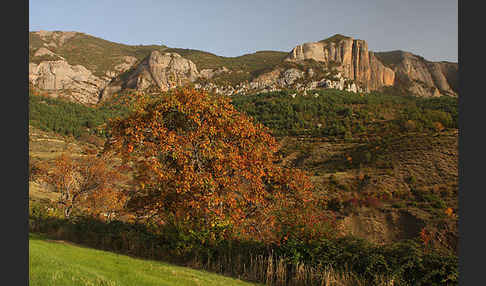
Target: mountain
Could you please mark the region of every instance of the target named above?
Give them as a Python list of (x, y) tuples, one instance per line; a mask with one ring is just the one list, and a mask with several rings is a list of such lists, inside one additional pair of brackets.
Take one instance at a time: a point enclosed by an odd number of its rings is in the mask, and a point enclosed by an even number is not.
[(329, 38), (318, 42), (305, 43), (292, 49), (286, 60), (291, 61), (301, 61), (310, 59), (336, 66), (338, 70), (343, 72), (346, 77), (354, 80), (368, 90), (374, 90), (389, 86), (400, 88), (405, 92), (418, 96), (439, 96), (443, 95), (458, 96), (458, 64), (447, 62), (430, 62), (421, 57), (408, 52), (396, 51), (375, 53), (368, 50), (367, 41), (355, 39), (338, 34)]
[(77, 102), (94, 104), (98, 102), (101, 90), (117, 75), (124, 72), (143, 59), (154, 50), (166, 50), (166, 46), (151, 45), (147, 46), (134, 46), (119, 44), (78, 32), (46, 31), (29, 32), (29, 83), (52, 96), (62, 96)]
[(128, 45), (112, 42), (86, 34), (78, 32), (48, 31), (29, 32), (29, 62), (38, 64), (44, 61), (53, 60), (64, 60), (73, 66), (78, 65), (82, 65), (91, 72), (95, 76), (101, 78), (106, 77), (111, 78), (110, 71), (117, 72), (128, 69), (126, 64), (131, 65), (137, 61), (141, 61), (154, 50), (162, 51), (168, 48), (163, 45)]
[(332, 88), (356, 92), (363, 92), (391, 88), (403, 94), (422, 96), (457, 95), (458, 63), (431, 62), (410, 53), (398, 51), (376, 53), (369, 51), (367, 42), (338, 34), (324, 40), (299, 45), (289, 52), (273, 51), (261, 51), (236, 57), (223, 57), (199, 50), (171, 48), (163, 45), (128, 45), (116, 43), (78, 32), (45, 31), (29, 32), (29, 83), (34, 87), (53, 97), (61, 96), (80, 103), (95, 104), (121, 91), (128, 89), (145, 90), (150, 89), (163, 90), (190, 83), (196, 87), (222, 94), (229, 95), (281, 90), (289, 88), (304, 91), (317, 88)]
[(123, 89), (129, 88), (139, 90), (144, 90), (152, 86), (156, 86), (159, 90), (166, 91), (172, 88), (186, 84), (190, 82), (194, 82), (200, 75), (195, 64), (191, 61), (184, 58), (176, 53), (161, 53), (158, 51), (154, 51), (146, 58), (131, 72), (126, 74), (126, 76), (117, 78), (108, 85), (102, 92), (101, 99), (105, 100), (111, 97), (112, 94)]
[[(177, 54), (195, 64), (201, 73), (200, 79), (209, 79), (213, 82), (220, 84), (232, 84), (252, 80), (252, 73), (270, 68), (283, 60), (287, 53), (278, 51), (261, 51), (236, 57), (222, 57), (207, 52), (191, 49), (169, 48), (163, 45), (128, 45), (112, 42), (86, 34), (77, 32), (49, 31), (35, 31), (29, 33), (29, 83), (34, 87), (41, 89), (47, 94), (53, 97), (61, 96), (77, 102), (94, 104), (98, 102), (106, 87), (113, 81), (119, 84), (121, 79), (132, 78), (129, 73), (138, 69), (139, 64), (144, 65), (153, 52)], [(109, 86), (105, 94), (109, 93), (109, 90), (116, 90), (116, 87)]]
[(338, 70), (343, 72), (344, 76), (348, 78), (356, 81), (368, 90), (375, 90), (384, 86), (391, 86), (394, 82), (394, 71), (386, 67), (375, 57), (373, 53), (368, 51), (368, 45), (366, 41), (352, 39), (352, 38), (337, 34), (328, 39), (317, 42), (305, 43), (296, 47), (291, 51), (286, 60), (291, 61), (300, 61), (310, 59), (336, 65)]

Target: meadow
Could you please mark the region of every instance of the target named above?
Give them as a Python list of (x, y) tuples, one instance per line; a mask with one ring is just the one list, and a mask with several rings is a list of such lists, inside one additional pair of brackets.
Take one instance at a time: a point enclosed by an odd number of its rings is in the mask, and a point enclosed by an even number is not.
[(70, 285), (104, 285), (108, 286), (137, 285), (188, 285), (231, 285), (238, 286), (261, 285), (198, 270), (173, 265), (163, 262), (139, 259), (110, 252), (87, 248), (63, 241), (49, 240), (39, 234), (29, 234), (29, 285), (57, 285), (61, 286)]

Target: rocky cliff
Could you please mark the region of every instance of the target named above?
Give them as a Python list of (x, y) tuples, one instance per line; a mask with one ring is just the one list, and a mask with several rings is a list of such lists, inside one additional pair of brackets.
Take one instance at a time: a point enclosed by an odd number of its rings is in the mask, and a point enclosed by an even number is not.
[(317, 88), (332, 88), (356, 92), (376, 90), (386, 87), (397, 88), (400, 93), (421, 96), (458, 95), (458, 67), (457, 63), (441, 62), (431, 62), (410, 53), (398, 51), (374, 53), (368, 50), (368, 45), (365, 41), (339, 35), (317, 42), (305, 43), (294, 48), (286, 57), (284, 52), (267, 51), (230, 58), (195, 50), (169, 48), (163, 45), (133, 46), (115, 43), (78, 32), (40, 31), (29, 33), (29, 80), (32, 85), (47, 92), (50, 96), (62, 96), (78, 102), (93, 104), (110, 97), (115, 93), (127, 88), (142, 90), (153, 87), (163, 91), (188, 83), (194, 83), (201, 88), (226, 95), (242, 94), (291, 88), (301, 91)]
[(113, 79), (131, 68), (144, 57), (154, 50), (164, 50), (166, 46), (130, 46), (111, 42), (82, 33), (61, 31), (38, 31), (29, 33), (29, 81), (31, 85), (44, 91), (52, 97), (62, 97), (82, 103), (97, 103), (101, 92)]
[(414, 95), (419, 96), (439, 96), (443, 95), (458, 96), (458, 64), (447, 62), (434, 62), (428, 61), (421, 57), (408, 52), (400, 51), (392, 51), (390, 52), (380, 52), (375, 54), (381, 61), (395, 72), (397, 84), (403, 86)]
[(381, 87), (393, 85), (395, 75), (392, 69), (388, 68), (379, 61), (372, 52), (368, 51), (368, 46), (366, 42), (362, 40), (358, 40), (340, 35), (336, 35), (328, 39), (317, 42), (305, 43), (296, 47), (291, 51), (286, 59), (288, 61), (300, 61), (309, 59), (321, 62), (327, 63), (329, 67), (333, 67), (342, 72), (345, 77), (355, 81), (363, 87), (369, 90), (375, 90)]
[(63, 96), (74, 101), (83, 103), (96, 104), (98, 101), (98, 95), (100, 91), (108, 82), (95, 76), (82, 65), (70, 65), (64, 60), (58, 60), (56, 61), (44, 61), (39, 64), (29, 63), (29, 82), (38, 88), (44, 90), (53, 96)]
[(154, 86), (163, 91), (195, 81), (200, 75), (195, 64), (191, 61), (186, 59), (175, 53), (162, 53), (158, 51), (154, 51), (132, 70), (124, 74), (113, 81), (104, 89), (101, 95), (101, 100), (106, 100), (116, 92), (126, 88), (141, 90)]
[(334, 35), (333, 37), (317, 42), (305, 43), (294, 48), (285, 60), (297, 62), (309, 59), (325, 63), (330, 67), (333, 67), (342, 72), (345, 77), (356, 81), (359, 85), (368, 90), (376, 90), (388, 86), (398, 87), (402, 92), (413, 95), (426, 97), (447, 95), (452, 96), (458, 96), (458, 64), (447, 62), (434, 62), (428, 61), (421, 57), (410, 53), (401, 51), (381, 52), (370, 52), (366, 41), (353, 39), (342, 35)]

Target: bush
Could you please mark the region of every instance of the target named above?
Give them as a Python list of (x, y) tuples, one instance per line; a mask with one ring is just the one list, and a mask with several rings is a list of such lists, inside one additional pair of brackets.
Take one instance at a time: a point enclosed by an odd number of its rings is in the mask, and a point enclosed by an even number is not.
[(445, 202), (439, 197), (436, 194), (428, 192), (424, 190), (418, 189), (412, 189), (412, 192), (417, 200), (421, 202), (426, 202), (430, 204), (433, 208), (442, 209), (448, 208)]

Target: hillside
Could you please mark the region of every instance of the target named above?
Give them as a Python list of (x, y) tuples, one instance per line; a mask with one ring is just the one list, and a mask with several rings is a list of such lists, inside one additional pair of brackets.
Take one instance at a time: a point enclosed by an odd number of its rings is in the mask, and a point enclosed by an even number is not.
[[(203, 89), (226, 95), (249, 94), (261, 91), (274, 91), (290, 88), (301, 90), (320, 88), (331, 88), (356, 92), (367, 92), (392, 87), (391, 92), (403, 95), (407, 94), (426, 97), (445, 95), (457, 96), (457, 64), (428, 62), (417, 56), (406, 53), (396, 63), (396, 52), (374, 53), (368, 50), (367, 41), (354, 39), (338, 34), (317, 42), (300, 44), (289, 52), (277, 51), (261, 51), (236, 57), (224, 57), (193, 49), (183, 49), (161, 45), (127, 45), (108, 41), (79, 32), (40, 31), (29, 33), (29, 83), (51, 97), (64, 97), (70, 100), (87, 104), (96, 104), (102, 99), (126, 89), (145, 91), (153, 89), (164, 90), (191, 83)], [(179, 58), (179, 64), (172, 64), (173, 57)]]
[(302, 92), (291, 90), (263, 93), (259, 93), (252, 95), (235, 97), (231, 100), (236, 107), (271, 128), (274, 135), (280, 136), (285, 135), (297, 136), (352, 138), (369, 138), (412, 131), (436, 130), (435, 124), (439, 123), (445, 128), (457, 128), (458, 113), (457, 108), (457, 99), (452, 97), (430, 98), (400, 97), (378, 92), (361, 95), (354, 93), (330, 89), (328, 90), (311, 90)]
[(311, 59), (328, 64), (332, 63), (336, 65), (338, 70), (343, 72), (344, 76), (352, 80), (368, 91), (378, 90), (388, 87), (393, 87), (401, 93), (426, 97), (446, 95), (457, 96), (458, 92), (457, 78), (458, 74), (458, 63), (430, 62), (421, 57), (407, 52), (395, 51), (374, 53), (368, 50), (368, 42), (337, 34), (329, 38), (316, 42), (305, 43), (294, 48), (285, 59), (289, 61), (301, 61)]
[[(396, 285), (416, 285), (417, 281), (425, 281), (426, 285), (440, 285), (444, 281), (457, 281), (458, 207), (457, 97), (428, 98), (395, 96), (379, 93), (360, 94), (332, 89), (288, 90), (233, 97), (231, 104), (267, 127), (276, 138), (281, 148), (271, 163), (290, 171), (305, 172), (313, 186), (306, 196), (318, 208), (311, 213), (322, 217), (322, 225), (313, 223), (308, 233), (298, 234), (305, 229), (292, 221), (290, 231), (274, 242), (226, 235), (231, 226), (220, 222), (202, 230), (185, 229), (179, 225), (157, 221), (140, 222), (133, 215), (101, 213), (90, 215), (90, 205), (77, 206), (72, 218), (67, 218), (57, 203), (60, 193), (42, 181), (43, 170), (49, 170), (58, 156), (67, 152), (76, 162), (98, 153), (105, 144), (103, 128), (109, 118), (126, 116), (143, 93), (124, 90), (96, 107), (43, 96), (33, 89), (30, 96), (29, 159), (29, 228), (34, 233), (46, 233), (51, 238), (75, 242), (95, 248), (186, 265), (253, 281), (266, 282), (271, 285), (280, 285), (283, 279), (292, 279), (287, 285), (302, 285), (321, 284), (332, 276), (351, 285), (385, 285), (385, 281), (397, 280)], [(171, 99), (165, 94), (154, 93), (141, 98), (150, 99)], [(133, 188), (122, 180), (116, 182), (124, 192)], [(137, 176), (129, 169), (120, 169), (128, 178)], [(120, 158), (112, 158), (110, 168), (117, 167)], [(324, 231), (316, 237), (312, 234), (315, 229)], [(213, 94), (211, 98), (225, 99)]]
[(29, 285), (57, 285), (61, 286), (72, 285), (172, 285), (260, 285), (218, 275), (211, 273), (149, 260), (136, 259), (128, 256), (83, 247), (63, 241), (48, 240), (38, 235), (29, 234)]
[[(117, 67), (117, 65), (123, 65), (127, 57), (133, 62), (139, 61), (146, 57), (151, 51), (155, 50), (164, 51), (167, 47), (163, 45), (128, 45), (112, 42), (80, 32), (45, 31), (29, 32), (29, 62), (38, 64), (43, 61), (51, 59), (58, 59), (63, 58), (71, 65), (81, 65), (85, 67), (97, 77), (104, 77), (110, 72), (115, 72), (123, 67), (121, 66)], [(38, 52), (41, 47), (50, 51), (55, 55), (50, 54), (47, 52)]]
[(449, 62), (432, 62), (427, 60), (420, 56), (404, 51), (392, 51), (388, 52), (381, 52), (375, 53), (376, 57), (380, 59), (384, 64), (395, 72), (397, 82), (395, 86), (406, 90), (418, 96), (433, 96), (444, 95), (457, 96), (459, 87), (458, 82), (458, 64)]
[[(457, 250), (458, 178), (458, 165), (457, 100), (449, 97), (437, 98), (397, 97), (376, 93), (362, 97), (351, 93), (328, 91), (311, 96), (298, 96), (294, 98), (283, 92), (235, 98), (233, 102), (238, 109), (247, 113), (270, 128), (281, 144), (282, 164), (308, 171), (317, 190), (316, 194), (328, 199), (328, 206), (340, 219), (342, 231), (380, 243), (387, 243), (407, 238), (417, 238), (424, 227), (436, 236), (435, 241), (437, 247), (452, 250)], [(454, 212), (451, 216), (444, 214), (448, 207)]]
[[(317, 191), (316, 195), (326, 199), (329, 210), (336, 214), (345, 232), (382, 243), (387, 243), (406, 238), (417, 238), (423, 227), (437, 234), (437, 246), (452, 249), (457, 248), (457, 217), (447, 217), (444, 212), (451, 207), (455, 216), (458, 212), (457, 195), (458, 176), (457, 161), (457, 99), (447, 97), (434, 99), (387, 96), (373, 93), (364, 98), (356, 94), (331, 91), (317, 92), (318, 97), (298, 95), (294, 98), (285, 92), (234, 98), (233, 103), (236, 107), (270, 128), (281, 144), (281, 164), (308, 171)], [(29, 130), (31, 157), (38, 160), (48, 160), (65, 151), (82, 156), (102, 149), (103, 139), (88, 133), (88, 127), (82, 124), (77, 139), (65, 135), (61, 136), (53, 132), (61, 129), (54, 128), (67, 119), (55, 121), (61, 115), (55, 115), (61, 102), (51, 99), (43, 103), (35, 103), (31, 106), (52, 106), (52, 110), (39, 117), (36, 112), (31, 112), (33, 126)], [(54, 196), (33, 183), (30, 193), (40, 199)], [(112, 107), (123, 106), (123, 101), (132, 99), (128, 94), (114, 98), (105, 104)], [(51, 125), (44, 125), (45, 131), (39, 130), (36, 122), (43, 122), (45, 118), (52, 118)], [(371, 228), (362, 226), (370, 218), (375, 226)], [(410, 220), (409, 229), (397, 221)], [(94, 128), (103, 121), (100, 116), (100, 121), (92, 120)], [(102, 114), (105, 107), (92, 110)], [(441, 236), (448, 236), (447, 241), (442, 240)], [(79, 108), (87, 108), (78, 104)]]
[(236, 57), (224, 57), (215, 55), (207, 52), (189, 49), (169, 48), (165, 52), (175, 52), (195, 63), (199, 70), (208, 69), (217, 69), (223, 67), (223, 66), (233, 71), (241, 71), (247, 73), (251, 73), (257, 70), (271, 67), (282, 61), (287, 54), (286, 52), (276, 51), (257, 51), (257, 52)]
[[(457, 251), (458, 235), (457, 224), (458, 202), (457, 198), (458, 180), (457, 157), (457, 132), (451, 131), (433, 135), (405, 135), (394, 140), (365, 143), (329, 142), (318, 140), (297, 140), (293, 138), (282, 139), (283, 147), (283, 163), (289, 166), (306, 170), (312, 175), (311, 179), (318, 190), (317, 194), (329, 200), (328, 207), (336, 212), (340, 220), (341, 231), (379, 243), (388, 243), (405, 239), (419, 238), (421, 229), (426, 229), (434, 235), (433, 243), (439, 248)], [(448, 216), (444, 213), (450, 207), (455, 216)]]
[(247, 72), (251, 73), (256, 70), (270, 67), (283, 60), (287, 53), (278, 51), (258, 51), (252, 54), (247, 54), (236, 57), (228, 57), (218, 56), (208, 52), (191, 49), (170, 48), (164, 45), (129, 45), (111, 42), (103, 39), (82, 33), (76, 32), (47, 31), (29, 32), (29, 62), (37, 64), (45, 60), (54, 59), (58, 59), (56, 56), (47, 54), (37, 53), (40, 48), (44, 48), (63, 58), (71, 65), (83, 65), (96, 76), (100, 77), (105, 76), (107, 72), (116, 70), (116, 65), (123, 63), (124, 57), (133, 57), (139, 62), (155, 50), (167, 52), (174, 52), (194, 62), (197, 66), (199, 70), (208, 69), (216, 69), (224, 66), (231, 70)]

